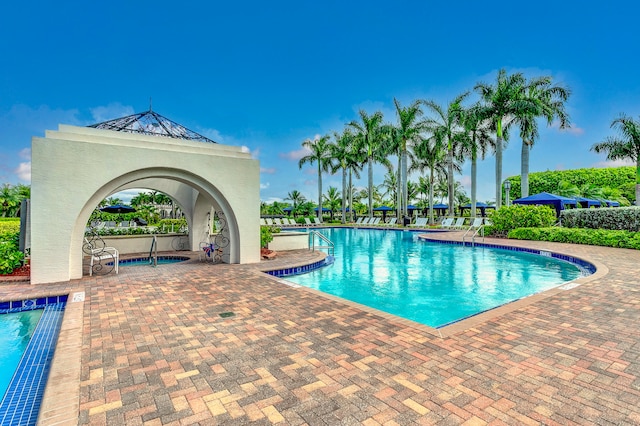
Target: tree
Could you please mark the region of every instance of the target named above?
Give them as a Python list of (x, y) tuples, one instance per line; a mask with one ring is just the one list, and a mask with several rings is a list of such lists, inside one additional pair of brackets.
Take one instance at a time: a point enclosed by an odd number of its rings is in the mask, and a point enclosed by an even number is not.
[(435, 135), (427, 139), (423, 139), (419, 144), (414, 147), (415, 161), (412, 163), (411, 170), (417, 170), (423, 172), (429, 168), (429, 214), (429, 221), (432, 225), (434, 221), (433, 207), (434, 201), (434, 195), (436, 183), (436, 177), (446, 175), (445, 162), (445, 154), (442, 143), (438, 141)]
[(433, 101), (424, 101), (425, 105), (437, 116), (426, 121), (430, 132), (437, 136), (437, 141), (444, 144), (447, 155), (447, 174), (449, 206), (449, 215), (454, 216), (454, 159), (457, 143), (460, 139), (459, 136), (463, 130), (461, 126), (461, 120), (463, 109), (462, 102), (468, 95), (468, 91), (458, 96), (446, 106), (446, 110)]
[(420, 101), (415, 101), (406, 107), (402, 107), (397, 99), (393, 98), (396, 111), (397, 124), (395, 126), (395, 135), (399, 143), (400, 159), (399, 176), (398, 182), (399, 188), (398, 193), (401, 199), (401, 214), (407, 216), (408, 195), (407, 188), (407, 168), (408, 148), (418, 143), (422, 140), (422, 134), (427, 128), (427, 122), (421, 118), (423, 114)]
[(347, 124), (356, 131), (356, 137), (357, 151), (361, 153), (365, 156), (368, 163), (368, 185), (369, 207), (369, 217), (373, 217), (373, 198), (374, 194), (373, 175), (373, 164), (377, 162), (384, 165), (385, 167), (390, 168), (390, 164), (387, 158), (388, 151), (384, 144), (385, 137), (383, 131), (382, 125), (383, 115), (379, 111), (369, 115), (363, 110), (359, 110), (361, 122), (355, 120)]
[(635, 162), (636, 166), (636, 183), (635, 187), (636, 205), (640, 206), (640, 122), (622, 113), (619, 118), (615, 119), (611, 124), (611, 127), (619, 132), (619, 137), (608, 137), (602, 142), (594, 144), (590, 149), (598, 153), (607, 153), (607, 160), (624, 160), (629, 159)]
[(384, 191), (382, 195), (385, 199), (389, 194), (391, 197), (391, 203), (392, 205), (397, 198), (398, 183), (397, 174), (390, 171), (385, 176), (383, 182), (380, 186)]
[[(340, 169), (342, 172), (342, 194), (347, 194), (347, 174), (349, 178), (349, 186), (351, 186), (352, 175), (353, 171), (359, 176), (357, 169), (359, 167), (359, 159), (357, 155), (354, 136), (349, 129), (345, 129), (342, 134), (334, 132), (335, 143), (331, 145), (332, 151), (331, 155), (334, 162), (332, 164), (332, 173), (336, 173)], [(347, 200), (348, 196), (343, 196), (341, 208), (342, 210), (342, 223), (344, 224), (346, 220), (346, 204), (352, 205), (351, 200)]]
[(15, 212), (20, 204), (20, 199), (16, 190), (12, 185), (8, 184), (4, 184), (0, 189), (0, 206), (2, 209), (2, 217), (11, 217), (15, 215)]
[(565, 110), (565, 104), (570, 94), (570, 90), (558, 85), (553, 85), (551, 76), (545, 76), (544, 77), (536, 78), (528, 82), (523, 94), (525, 100), (532, 103), (533, 109), (525, 108), (522, 111), (515, 119), (519, 126), (520, 130), (520, 136), (522, 140), (521, 163), (521, 197), (525, 197), (529, 195), (529, 161), (530, 151), (533, 146), (535, 139), (539, 137), (538, 126), (537, 120), (541, 117), (546, 118), (548, 126), (552, 124), (555, 118), (557, 118), (561, 129), (567, 128), (570, 124), (568, 115)]
[(293, 190), (287, 194), (287, 198), (285, 198), (285, 200), (289, 200), (293, 202), (292, 211), (295, 217), (296, 212), (297, 214), (299, 205), (303, 203), (306, 199), (299, 191), (295, 190)]
[(327, 193), (324, 195), (324, 199), (327, 203), (328, 208), (331, 210), (331, 217), (333, 220), (333, 215), (335, 211), (339, 210), (341, 205), (343, 202), (343, 198), (338, 188), (329, 186)]
[(329, 135), (325, 135), (314, 140), (308, 139), (301, 144), (310, 151), (310, 154), (303, 157), (299, 160), (299, 168), (302, 168), (303, 165), (307, 163), (317, 163), (318, 179), (318, 217), (320, 222), (322, 222), (322, 172), (327, 172), (331, 165), (331, 151), (329, 141)]
[(460, 146), (460, 156), (471, 159), (471, 216), (473, 219), (476, 215), (477, 172), (477, 165), (478, 155), (484, 160), (488, 146), (495, 146), (489, 134), (489, 122), (483, 118), (479, 107), (477, 105), (464, 110), (462, 116), (462, 122), (465, 132), (461, 135)]
[(509, 75), (502, 68), (498, 73), (495, 85), (477, 83), (474, 89), (478, 92), (481, 98), (481, 109), (483, 117), (492, 121), (496, 134), (496, 143), (495, 154), (496, 158), (495, 169), (496, 208), (500, 208), (502, 204), (502, 155), (506, 138), (504, 134), (514, 117), (522, 115), (527, 111), (534, 110), (531, 103), (523, 99), (523, 92), (527, 82), (521, 72)]

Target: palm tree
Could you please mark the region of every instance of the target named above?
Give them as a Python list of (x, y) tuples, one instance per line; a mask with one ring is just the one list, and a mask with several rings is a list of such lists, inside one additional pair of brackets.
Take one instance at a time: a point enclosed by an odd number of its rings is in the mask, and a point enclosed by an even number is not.
[(120, 198), (116, 197), (110, 197), (106, 199), (106, 205), (116, 205), (123, 204), (123, 202)]
[(433, 207), (434, 203), (434, 194), (436, 183), (436, 177), (446, 175), (445, 162), (445, 153), (441, 142), (437, 140), (436, 136), (422, 140), (419, 144), (414, 147), (415, 159), (411, 166), (411, 170), (417, 170), (423, 172), (429, 168), (429, 178), (428, 182), (429, 198), (429, 221), (432, 225), (434, 221)]
[[(398, 193), (397, 194), (398, 186), (398, 175), (390, 170), (385, 176), (383, 182), (380, 186), (384, 191), (382, 195), (384, 197), (391, 196), (391, 200), (396, 200)], [(392, 205), (395, 201), (391, 201)]]
[(395, 127), (395, 135), (399, 142), (400, 160), (399, 174), (401, 178), (398, 180), (399, 188), (398, 193), (401, 197), (402, 210), (401, 214), (407, 216), (408, 195), (407, 188), (407, 164), (408, 150), (409, 146), (413, 146), (421, 141), (423, 132), (427, 129), (427, 124), (425, 120), (421, 119), (423, 112), (421, 108), (421, 102), (417, 100), (412, 103), (409, 106), (402, 108), (398, 100), (394, 98), (394, 103), (396, 110), (397, 123)]
[(620, 133), (620, 137), (608, 137), (602, 142), (594, 144), (590, 149), (598, 153), (607, 153), (607, 160), (621, 160), (630, 159), (636, 163), (636, 184), (635, 189), (636, 201), (636, 205), (640, 207), (640, 122), (622, 113), (619, 118), (615, 119), (611, 124), (611, 128), (615, 129)]
[(330, 137), (328, 134), (313, 140), (308, 139), (304, 141), (302, 146), (310, 150), (310, 154), (303, 157), (299, 160), (299, 169), (306, 163), (316, 163), (318, 172), (318, 217), (320, 222), (322, 222), (322, 172), (327, 172), (331, 165), (332, 155), (329, 141)]
[(0, 205), (2, 209), (2, 217), (10, 217), (14, 215), (14, 212), (20, 204), (20, 200), (17, 192), (13, 186), (9, 184), (4, 184), (0, 189)]
[[(352, 175), (353, 171), (359, 176), (357, 169), (360, 163), (357, 157), (355, 147), (355, 138), (349, 129), (345, 129), (342, 134), (334, 132), (335, 143), (331, 145), (332, 151), (331, 155), (334, 161), (331, 172), (335, 174), (338, 170), (342, 170), (342, 194), (348, 194), (347, 181), (347, 174), (349, 178), (349, 186), (351, 186)], [(352, 204), (347, 196), (342, 196), (342, 223), (344, 224), (346, 220), (346, 206), (348, 201), (350, 208)]]
[(343, 205), (343, 198), (338, 188), (330, 186), (327, 192), (324, 196), (324, 199), (327, 203), (328, 208), (331, 210), (330, 214), (333, 220), (333, 215), (335, 211), (339, 210), (340, 206)]
[(368, 182), (369, 204), (369, 217), (373, 217), (373, 197), (374, 193), (373, 176), (373, 162), (382, 163), (385, 167), (390, 168), (390, 164), (387, 158), (388, 150), (384, 143), (385, 138), (382, 125), (383, 115), (379, 111), (369, 115), (363, 110), (359, 110), (361, 122), (355, 120), (347, 124), (356, 131), (357, 148), (356, 152), (363, 154), (366, 158), (368, 163)]
[(424, 101), (425, 105), (437, 116), (427, 120), (430, 132), (438, 136), (436, 140), (446, 145), (447, 161), (447, 173), (449, 208), (449, 215), (453, 217), (454, 213), (454, 157), (460, 135), (463, 130), (461, 127), (461, 120), (463, 109), (462, 102), (468, 95), (468, 91), (456, 97), (447, 106), (446, 110), (433, 101)]
[(481, 110), (484, 117), (492, 121), (496, 134), (496, 143), (495, 154), (496, 158), (495, 169), (496, 208), (500, 208), (502, 204), (502, 156), (505, 140), (505, 132), (515, 117), (523, 115), (528, 111), (535, 110), (531, 102), (524, 99), (523, 92), (527, 82), (521, 72), (509, 75), (502, 68), (498, 73), (495, 85), (477, 83), (474, 89), (481, 95)]
[(297, 212), (299, 205), (303, 203), (306, 199), (299, 191), (295, 190), (293, 190), (287, 194), (287, 198), (284, 199), (286, 200), (290, 200), (293, 204), (292, 209), (292, 213), (295, 215)]
[(516, 121), (519, 125), (522, 142), (521, 161), (521, 197), (525, 197), (529, 195), (529, 161), (530, 151), (533, 146), (535, 139), (539, 137), (537, 119), (541, 117), (546, 118), (548, 126), (552, 124), (556, 117), (559, 121), (559, 127), (562, 129), (569, 127), (569, 117), (565, 110), (565, 103), (570, 95), (570, 91), (561, 86), (552, 84), (552, 77), (548, 76), (543, 76), (532, 80), (528, 83), (524, 92), (524, 98), (533, 104), (536, 108), (529, 110), (525, 109), (521, 114), (516, 117)]
[(580, 196), (580, 191), (578, 187), (574, 184), (566, 180), (560, 180), (556, 189), (554, 193), (558, 195), (570, 198), (574, 198)]
[(484, 159), (488, 147), (494, 145), (489, 133), (489, 125), (488, 121), (483, 119), (481, 112), (477, 105), (463, 111), (462, 121), (465, 131), (461, 139), (460, 148), (460, 156), (471, 159), (471, 216), (473, 219), (476, 215), (477, 165), (478, 156)]

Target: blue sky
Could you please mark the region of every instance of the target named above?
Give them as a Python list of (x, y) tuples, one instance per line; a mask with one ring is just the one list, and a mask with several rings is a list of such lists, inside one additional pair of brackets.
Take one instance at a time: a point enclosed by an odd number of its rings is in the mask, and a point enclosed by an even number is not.
[[(572, 91), (567, 107), (573, 125), (568, 131), (545, 127), (531, 154), (531, 171), (611, 166), (603, 156), (589, 152), (589, 146), (612, 134), (609, 123), (623, 112), (636, 118), (640, 115), (638, 68), (640, 37), (636, 23), (640, 6), (631, 1), (590, 2), (568, 1), (507, 2), (345, 1), (216, 2), (114, 1), (105, 4), (90, 2), (27, 1), (4, 4), (0, 23), (0, 183), (30, 183), (30, 140), (61, 123), (82, 126), (147, 110), (152, 97), (154, 111), (224, 144), (246, 146), (261, 165), (261, 200), (281, 200), (295, 188), (312, 200), (317, 199), (317, 178), (313, 166), (297, 169), (303, 140), (340, 130), (363, 109), (370, 113), (381, 109), (387, 122), (394, 122), (393, 97), (406, 104), (415, 99), (431, 99), (443, 104), (480, 82), (493, 82), (499, 68), (532, 76), (549, 75)], [(478, 199), (485, 201), (494, 198), (494, 160), (490, 157), (479, 163)], [(514, 134), (504, 154), (503, 177), (519, 174), (521, 142)], [(323, 187), (342, 185), (340, 176), (323, 176)], [(468, 189), (470, 166), (466, 164), (458, 178)], [(384, 170), (376, 169), (375, 184), (382, 183)], [(355, 184), (366, 187), (365, 179)]]

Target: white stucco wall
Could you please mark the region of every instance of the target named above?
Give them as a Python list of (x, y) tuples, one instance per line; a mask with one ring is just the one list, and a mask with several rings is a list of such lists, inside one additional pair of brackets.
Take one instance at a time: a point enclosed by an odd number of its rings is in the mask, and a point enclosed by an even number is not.
[(44, 138), (34, 137), (32, 141), (31, 230), (31, 284), (39, 284), (65, 281), (82, 277), (82, 254), (81, 245), (86, 224), (91, 213), (101, 200), (122, 189), (134, 187), (141, 182), (146, 186), (157, 186), (154, 182), (170, 182), (170, 194), (180, 200), (190, 226), (202, 227), (203, 215), (213, 206), (223, 212), (228, 222), (230, 236), (229, 257), (230, 263), (246, 263), (259, 261), (259, 173), (259, 163), (237, 147), (64, 125), (60, 125), (58, 131), (47, 131)]

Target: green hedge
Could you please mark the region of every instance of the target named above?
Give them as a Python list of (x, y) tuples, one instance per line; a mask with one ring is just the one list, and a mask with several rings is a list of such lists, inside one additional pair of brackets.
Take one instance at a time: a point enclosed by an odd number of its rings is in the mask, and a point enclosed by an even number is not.
[(24, 254), (18, 250), (19, 232), (5, 232), (0, 233), (0, 275), (4, 275), (12, 273), (18, 267), (22, 266), (22, 261), (24, 258)]
[[(631, 166), (624, 166), (626, 167), (608, 168), (597, 168), (556, 171), (535, 172), (529, 174), (529, 194), (534, 194), (542, 192), (554, 193), (557, 189), (560, 181), (566, 181), (571, 183), (578, 187), (587, 184), (592, 184), (600, 188), (610, 187), (620, 189), (628, 200), (633, 202), (635, 198), (636, 167)], [(511, 183), (510, 195), (512, 199), (520, 198), (521, 194), (521, 184), (520, 175), (507, 177)]]
[(620, 230), (587, 229), (583, 228), (574, 228), (550, 227), (548, 228), (521, 228), (515, 229), (509, 232), (508, 237), (513, 239), (556, 242), (602, 246), (635, 249), (640, 249), (640, 233)]
[(617, 208), (596, 208), (563, 210), (560, 217), (563, 226), (569, 228), (585, 228), (615, 230), (623, 230), (636, 232), (640, 230), (640, 207), (621, 207)]
[(11, 232), (19, 232), (20, 228), (20, 218), (0, 218), (0, 233)]
[(518, 205), (513, 205), (508, 207), (504, 206), (496, 211), (488, 213), (492, 225), (486, 227), (485, 231), (487, 235), (500, 236), (505, 237), (512, 230), (517, 228), (538, 227), (548, 227), (554, 224), (556, 220), (555, 212), (550, 206)]

